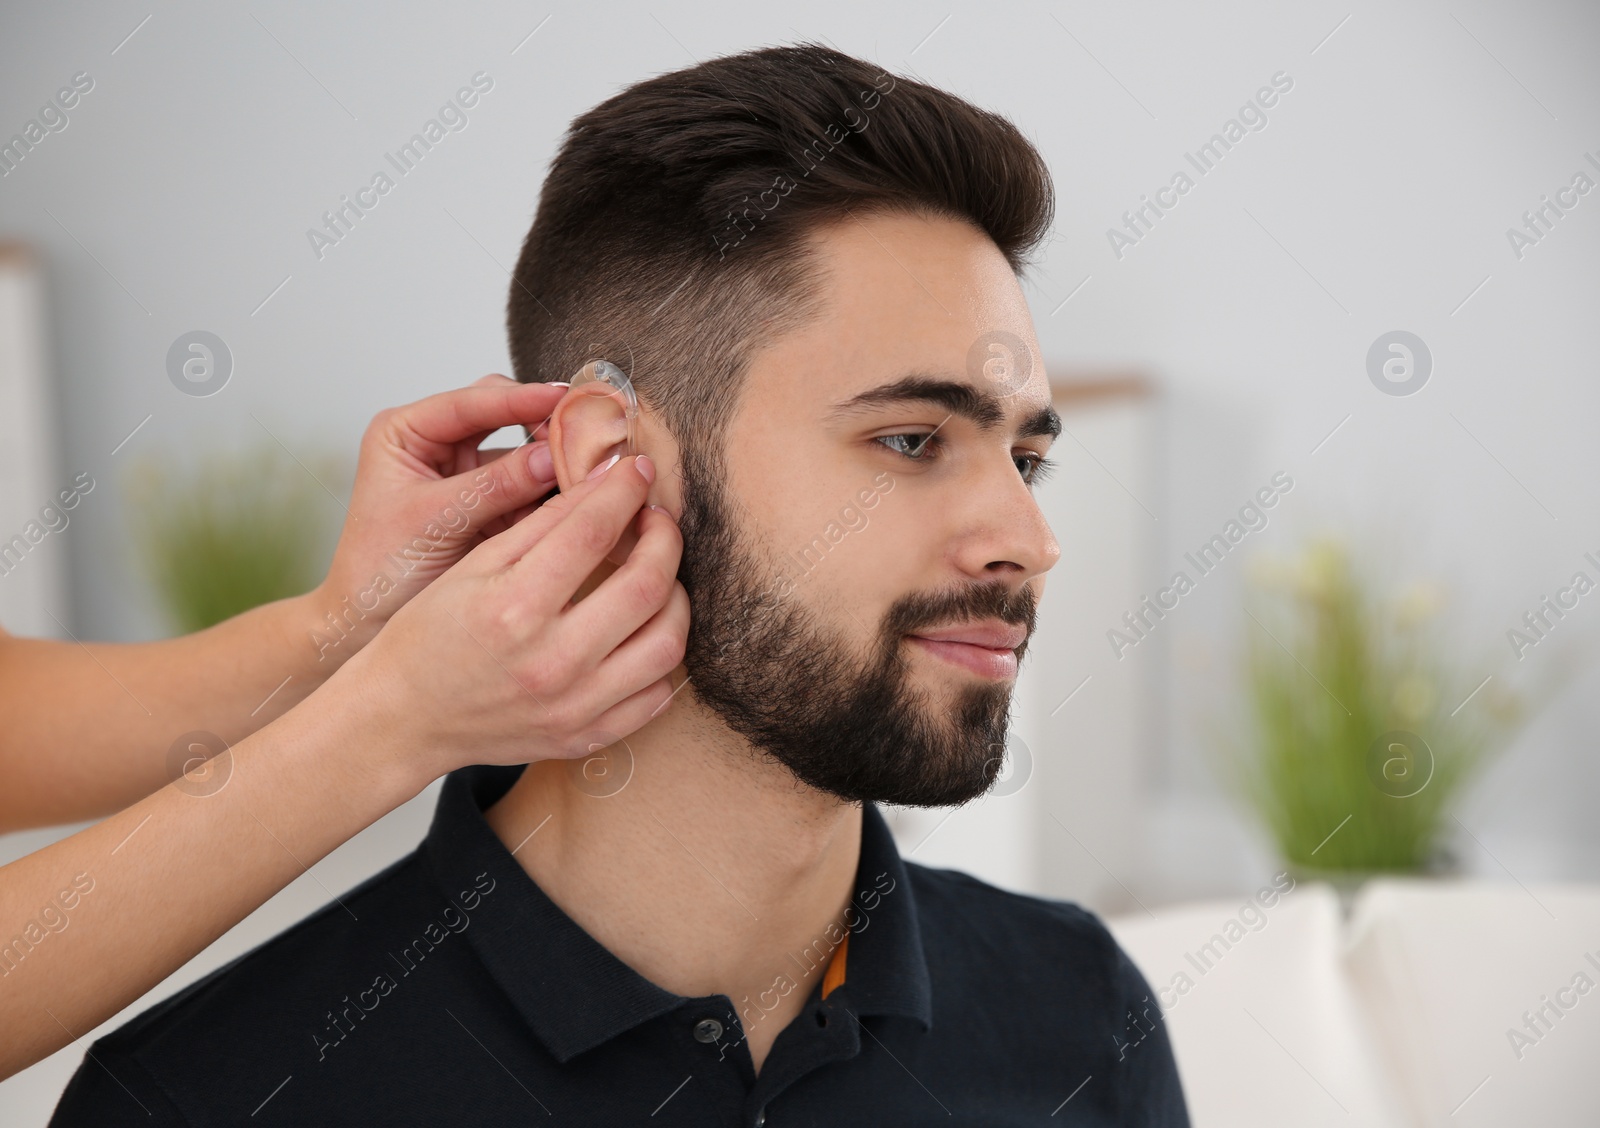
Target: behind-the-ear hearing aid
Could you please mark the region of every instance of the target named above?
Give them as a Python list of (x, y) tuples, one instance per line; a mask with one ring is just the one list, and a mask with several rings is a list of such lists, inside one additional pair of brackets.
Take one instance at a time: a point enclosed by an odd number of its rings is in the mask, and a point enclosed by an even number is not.
[[(601, 463), (621, 457), (636, 455), (639, 410), (637, 396), (627, 375), (620, 367), (604, 359), (595, 359), (587, 362), (574, 374), (568, 384), (568, 395), (606, 396), (612, 398), (621, 410), (625, 428), (623, 441), (612, 445), (601, 459)], [(625, 531), (621, 539), (606, 556), (606, 560), (617, 566), (623, 565), (636, 542), (636, 534)]]
[[(566, 386), (571, 394), (606, 395), (615, 399), (622, 411), (626, 429), (626, 436), (621, 454), (628, 456), (637, 454), (637, 422), (639, 414), (637, 396), (627, 375), (616, 365), (604, 359), (595, 359), (587, 362), (566, 382), (551, 382), (551, 386)], [(529, 433), (529, 442), (548, 438), (548, 418)]]
[(628, 376), (618, 366), (604, 359), (597, 359), (588, 362), (575, 373), (569, 383), (569, 394), (607, 395), (613, 397), (622, 409), (626, 428), (623, 456), (637, 455), (637, 423), (639, 412), (637, 397)]

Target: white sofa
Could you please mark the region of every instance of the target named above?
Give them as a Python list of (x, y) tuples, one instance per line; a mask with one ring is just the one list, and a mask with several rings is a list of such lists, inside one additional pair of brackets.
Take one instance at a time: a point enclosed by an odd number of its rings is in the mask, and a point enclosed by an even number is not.
[(1324, 1124), (1384, 1128), (1594, 1127), (1600, 1124), (1600, 887), (1383, 879), (1364, 886), (1344, 916), (1337, 894), (1324, 883), (1303, 884), (1246, 900), (1197, 903), (1108, 920), (1113, 933), (1148, 978), (1172, 1040), (1195, 1128), (1315, 1128)]

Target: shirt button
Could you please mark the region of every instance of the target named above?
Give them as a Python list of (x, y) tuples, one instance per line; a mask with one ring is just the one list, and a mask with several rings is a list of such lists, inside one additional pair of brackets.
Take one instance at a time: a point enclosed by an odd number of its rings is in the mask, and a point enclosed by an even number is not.
[(694, 1028), (693, 1035), (697, 1041), (708, 1044), (716, 1042), (722, 1036), (723, 1028), (720, 1022), (712, 1018), (706, 1018), (698, 1022)]

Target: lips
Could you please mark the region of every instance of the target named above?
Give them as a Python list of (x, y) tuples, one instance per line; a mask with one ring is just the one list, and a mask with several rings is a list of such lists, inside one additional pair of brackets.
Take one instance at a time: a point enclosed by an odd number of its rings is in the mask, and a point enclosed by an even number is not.
[(1027, 630), (1022, 627), (992, 621), (983, 623), (923, 631), (906, 635), (908, 640), (934, 655), (981, 676), (993, 679), (1008, 679), (1016, 676), (1018, 665), (1016, 650), (1027, 640)]
[(939, 629), (913, 631), (912, 636), (930, 641), (960, 643), (996, 650), (1015, 650), (1027, 639), (1027, 630), (1021, 626), (992, 621), (987, 623), (970, 624)]

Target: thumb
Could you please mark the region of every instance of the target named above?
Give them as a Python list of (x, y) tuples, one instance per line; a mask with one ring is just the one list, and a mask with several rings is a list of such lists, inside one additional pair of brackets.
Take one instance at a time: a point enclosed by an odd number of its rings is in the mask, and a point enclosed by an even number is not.
[(497, 519), (532, 504), (552, 490), (557, 482), (547, 442), (542, 440), (499, 452), (483, 452), (493, 459), (478, 468), (442, 480), (430, 487), (459, 506), (468, 519), (464, 535), (470, 539)]
[[(586, 480), (550, 498), (504, 530), (489, 536), (468, 554), (476, 569), (496, 571), (509, 567), (521, 559), (591, 496), (604, 488), (610, 479), (609, 475), (601, 478)], [(627, 526), (643, 504), (648, 486), (641, 475), (625, 476), (611, 490), (621, 490), (622, 500), (608, 521), (605, 517), (596, 518), (604, 527), (602, 535), (615, 538), (626, 534)]]

